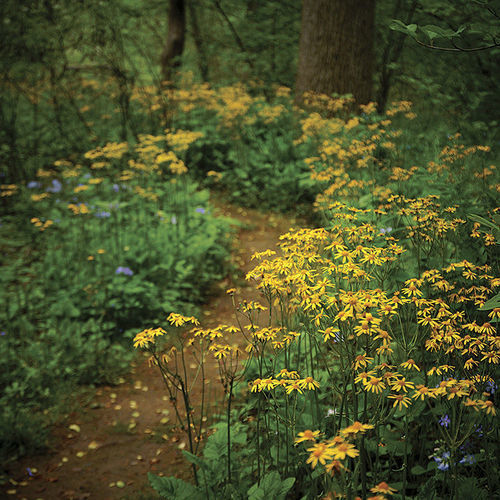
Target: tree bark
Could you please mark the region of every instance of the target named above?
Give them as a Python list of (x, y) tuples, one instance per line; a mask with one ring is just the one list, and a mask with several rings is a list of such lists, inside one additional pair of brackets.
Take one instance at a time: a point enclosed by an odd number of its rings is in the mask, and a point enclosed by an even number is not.
[(329, 95), (333, 93), (353, 95), (357, 103), (364, 104), (370, 101), (372, 97), (373, 52), (375, 0), (303, 0), (301, 33), (299, 45), (299, 59), (296, 83), (296, 96), (299, 101), (304, 92), (308, 90)]
[(173, 69), (180, 67), (180, 58), (183, 52), (185, 38), (186, 24), (185, 5), (184, 0), (170, 0), (169, 16), (168, 21), (168, 33), (165, 46), (161, 56), (161, 74), (163, 82), (170, 82), (172, 79)]

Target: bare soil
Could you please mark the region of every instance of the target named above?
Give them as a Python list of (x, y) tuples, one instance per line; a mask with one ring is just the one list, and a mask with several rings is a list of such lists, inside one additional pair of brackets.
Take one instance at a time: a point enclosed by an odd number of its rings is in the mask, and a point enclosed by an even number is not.
[[(156, 367), (149, 367), (145, 357), (139, 354), (120, 385), (99, 387), (90, 397), (81, 400), (78, 410), (70, 414), (53, 432), (50, 451), (42, 455), (26, 457), (9, 465), (7, 472), (10, 482), (0, 488), (0, 498), (35, 500), (77, 500), (82, 499), (103, 500), (156, 498), (155, 492), (149, 486), (146, 473), (151, 472), (191, 480), (192, 472), (189, 464), (184, 460), (181, 452), (186, 446), (186, 437), (174, 426), (175, 414)], [(251, 255), (255, 252), (275, 247), (280, 235), (295, 225), (295, 220), (276, 214), (267, 214), (226, 204), (216, 203), (218, 212), (241, 222), (234, 242), (233, 259), (242, 277), (252, 268)], [(220, 290), (204, 308), (200, 320), (205, 327), (220, 324), (237, 324), (231, 297), (224, 292), (229, 288), (236, 287), (236, 300), (260, 300), (258, 291), (233, 277), (228, 277), (216, 286)], [(215, 382), (218, 376), (218, 369), (215, 360), (208, 369), (208, 385), (214, 398), (222, 397), (222, 391)], [(200, 388), (195, 388), (193, 396), (195, 404), (201, 393)], [(217, 407), (213, 407), (212, 413), (217, 413)]]

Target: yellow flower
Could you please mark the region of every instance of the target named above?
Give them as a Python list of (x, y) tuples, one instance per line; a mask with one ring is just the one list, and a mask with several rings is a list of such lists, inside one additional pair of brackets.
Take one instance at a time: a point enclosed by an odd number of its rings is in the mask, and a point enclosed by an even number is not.
[(260, 389), (263, 390), (270, 390), (274, 389), (278, 384), (279, 386), (279, 381), (278, 381), (274, 379), (266, 378), (268, 379), (262, 379), (260, 385)]
[(389, 487), (389, 485), (385, 482), (381, 482), (376, 486), (370, 489), (371, 492), (384, 494), (393, 495), (393, 493), (397, 491), (396, 489)]
[(372, 376), (373, 376), (375, 372), (372, 370), (371, 370), (367, 372), (360, 372), (355, 379), (355, 383), (361, 383), (366, 384), (367, 379)]
[(395, 392), (399, 392), (401, 390), (402, 390), (406, 393), (407, 392), (407, 388), (413, 389), (414, 387), (414, 383), (407, 381), (406, 381), (405, 377), (402, 378), (395, 381), (391, 384), (391, 389), (397, 391)]
[(409, 359), (405, 362), (400, 364), (401, 367), (408, 369), (412, 369), (412, 368), (418, 371), (420, 371), (420, 369), (413, 359)]
[(494, 352), (489, 352), (484, 355), (481, 360), (481, 361), (486, 360), (488, 360), (488, 363), (492, 363), (497, 364), (499, 363), (499, 353), (497, 350), (496, 352), (492, 351)]
[(334, 451), (330, 448), (324, 443), (317, 443), (312, 447), (307, 449), (310, 453), (310, 455), (306, 461), (306, 463), (311, 463), (312, 468), (315, 468), (318, 462), (325, 466), (326, 460), (331, 460), (333, 457)]
[(435, 391), (421, 384), (416, 386), (416, 389), (412, 397), (415, 399), (419, 399), (424, 400), (425, 396), (435, 398)]
[(303, 394), (298, 380), (287, 380), (286, 382), (287, 384), (285, 389), (287, 394), (289, 394), (293, 392), (293, 391), (297, 391), (302, 394)]
[(196, 318), (183, 316), (177, 313), (172, 312), (167, 318), (170, 324), (171, 324), (177, 327), (182, 326), (186, 323), (190, 322), (191, 323), (195, 325), (199, 325), (199, 321)]
[(373, 392), (378, 394), (382, 392), (386, 387), (384, 383), (382, 382), (382, 378), (380, 377), (372, 377), (364, 384), (365, 390)]
[(354, 423), (347, 427), (341, 430), (340, 433), (345, 436), (354, 435), (358, 434), (359, 433), (363, 433), (370, 429), (374, 429), (374, 426), (370, 424), (363, 424), (359, 421), (355, 421)]
[(303, 431), (305, 432), (299, 432), (297, 438), (295, 438), (295, 443), (298, 443), (306, 441), (315, 441), (318, 436), (320, 435), (320, 431), (318, 430), (314, 431), (308, 430)]
[(298, 381), (299, 386), (303, 389), (314, 390), (320, 387), (320, 384), (311, 377), (305, 377), (307, 378)]
[(251, 392), (259, 392), (262, 390), (261, 385), (262, 380), (258, 378), (253, 381), (251, 387)]
[(397, 406), (398, 406), (398, 410), (401, 411), (403, 406), (407, 409), (410, 403), (411, 405), (411, 399), (404, 394), (392, 394), (387, 397), (390, 399), (394, 399), (393, 408)]
[(496, 410), (492, 401), (488, 400), (484, 401), (485, 400), (478, 400), (478, 404), (480, 408), (486, 411), (486, 414), (490, 414), (494, 416), (496, 416)]
[(359, 455), (359, 451), (355, 447), (353, 444), (344, 442), (337, 445), (333, 448), (333, 458), (337, 460), (343, 460), (348, 456), (354, 458)]
[(356, 370), (361, 367), (366, 367), (368, 363), (372, 363), (373, 359), (372, 357), (368, 357), (365, 352), (365, 354), (359, 355), (355, 358), (354, 367), (355, 371)]

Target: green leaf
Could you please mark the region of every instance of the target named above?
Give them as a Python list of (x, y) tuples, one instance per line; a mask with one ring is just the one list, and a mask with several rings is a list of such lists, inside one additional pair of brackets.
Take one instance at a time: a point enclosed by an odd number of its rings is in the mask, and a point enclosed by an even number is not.
[(151, 485), (160, 495), (163, 498), (170, 500), (205, 500), (202, 492), (195, 486), (182, 480), (172, 477), (161, 477), (151, 473), (148, 473), (148, 478)]
[(288, 492), (292, 487), (295, 481), (295, 478), (288, 478), (282, 481), (278, 472), (272, 471), (265, 475), (260, 484), (256, 483), (248, 490), (248, 500), (262, 500), (269, 499), (284, 500)]
[(398, 31), (410, 36), (416, 39), (416, 32), (418, 28), (419, 27), (415, 24), (405, 25), (402, 21), (398, 20), (392, 20), (389, 26), (389, 28), (395, 31)]
[(194, 464), (203, 469), (208, 470), (210, 469), (207, 463), (201, 458), (187, 451), (188, 450), (183, 450), (182, 452), (184, 456), (189, 462)]
[(478, 309), (481, 311), (487, 311), (500, 307), (500, 293), (498, 293), (493, 297), (491, 298), (486, 302)]
[(421, 475), (426, 473), (427, 471), (425, 468), (420, 465), (415, 465), (411, 470), (411, 474), (416, 475)]

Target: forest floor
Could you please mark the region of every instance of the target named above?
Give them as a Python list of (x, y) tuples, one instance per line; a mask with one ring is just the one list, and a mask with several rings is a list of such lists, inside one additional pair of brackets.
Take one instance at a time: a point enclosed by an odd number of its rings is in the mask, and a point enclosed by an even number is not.
[[(148, 482), (148, 472), (192, 480), (191, 466), (183, 457), (181, 451), (187, 444), (185, 435), (175, 427), (175, 414), (157, 368), (148, 366), (147, 358), (138, 353), (128, 373), (117, 386), (102, 386), (79, 399), (77, 408), (53, 430), (50, 449), (43, 455), (25, 457), (8, 465), (7, 472), (9, 483), (0, 487), (0, 498), (35, 500), (84, 500), (147, 499), (156, 497)], [(243, 283), (244, 275), (256, 265), (251, 260), (252, 253), (275, 247), (280, 235), (296, 225), (296, 221), (286, 216), (237, 207), (226, 203), (216, 203), (218, 213), (238, 220), (241, 225), (237, 226), (232, 258), (239, 271), (218, 284), (219, 292), (204, 306), (200, 320), (203, 327), (212, 327), (218, 324), (237, 324), (231, 295), (224, 293), (229, 288), (236, 287), (235, 300), (260, 300), (260, 294), (251, 284)], [(206, 377), (211, 398), (221, 401), (223, 396), (218, 379), (218, 363), (214, 360), (208, 365)], [(194, 387), (193, 399), (195, 407), (201, 396), (200, 387)], [(213, 417), (218, 411), (216, 405), (210, 412)]]

